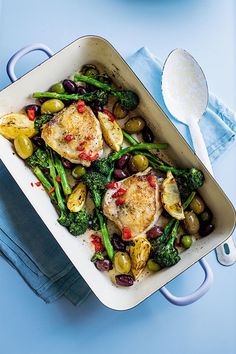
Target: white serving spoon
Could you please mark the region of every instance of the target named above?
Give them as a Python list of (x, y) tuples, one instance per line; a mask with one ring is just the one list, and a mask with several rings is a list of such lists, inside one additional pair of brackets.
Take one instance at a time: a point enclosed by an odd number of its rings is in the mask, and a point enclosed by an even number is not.
[[(189, 127), (195, 152), (205, 165), (211, 174), (213, 175), (213, 171), (204, 140), (198, 123), (207, 107), (208, 99), (208, 90), (206, 78), (201, 68), (194, 58), (186, 51), (182, 49), (176, 49), (170, 53), (164, 65), (162, 79), (162, 90), (163, 96), (166, 106), (171, 114), (177, 119)], [(219, 246), (216, 250), (218, 261), (224, 265), (232, 265), (236, 260), (236, 248), (231, 236), (225, 243)]]

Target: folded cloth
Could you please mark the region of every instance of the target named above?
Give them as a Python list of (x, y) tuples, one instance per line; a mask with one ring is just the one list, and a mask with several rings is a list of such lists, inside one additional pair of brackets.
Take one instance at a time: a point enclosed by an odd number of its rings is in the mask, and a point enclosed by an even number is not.
[[(87, 285), (36, 213), (2, 163), (0, 163), (0, 251), (3, 257), (16, 269), (32, 290), (46, 302), (53, 302), (63, 295), (74, 304), (81, 303), (88, 295), (90, 291)], [(214, 96), (210, 95), (209, 106), (207, 112), (201, 122), (201, 126), (210, 156), (212, 161), (218, 157), (227, 149), (234, 139), (236, 128), (235, 115), (228, 109)], [(146, 48), (142, 48), (128, 59), (129, 64), (160, 105), (185, 137), (191, 144), (191, 141), (188, 130), (185, 126), (178, 123), (169, 113), (164, 104), (161, 92), (161, 64)]]

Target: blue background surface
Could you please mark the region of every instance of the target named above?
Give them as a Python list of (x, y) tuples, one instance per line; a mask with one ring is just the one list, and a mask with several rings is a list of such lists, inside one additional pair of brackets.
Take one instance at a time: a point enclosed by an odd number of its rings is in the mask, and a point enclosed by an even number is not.
[[(213, 252), (206, 257), (214, 271), (215, 279), (212, 289), (199, 302), (184, 308), (179, 308), (169, 304), (159, 293), (155, 294), (136, 308), (125, 312), (117, 312), (104, 307), (93, 294), (79, 307), (75, 307), (63, 299), (51, 305), (46, 305), (36, 297), (19, 276), (4, 260), (0, 258), (0, 311), (1, 315), (0, 340), (1, 354), (31, 354), (48, 353), (52, 354), (77, 353), (136, 353), (151, 352), (165, 354), (173, 353), (178, 354), (219, 353), (236, 354), (235, 320), (236, 316), (236, 265), (227, 268), (219, 265)], [(235, 56), (235, 0), (92, 0), (88, 1), (72, 0), (31, 1), (27, 0), (5, 0), (0, 3), (0, 90), (10, 83), (4, 70), (9, 57), (18, 49), (33, 42), (43, 42), (56, 51), (80, 36), (87, 34), (97, 34), (105, 37), (114, 45), (123, 56), (127, 56), (145, 44), (155, 55), (164, 60), (170, 51), (177, 47), (185, 48), (198, 60), (206, 74), (210, 90), (223, 99), (231, 108), (236, 109)], [(235, 179), (236, 171), (236, 143), (214, 166), (215, 177), (232, 201), (236, 205)], [(167, 286), (178, 295), (183, 295), (195, 289), (202, 279), (203, 275), (198, 265), (194, 265)], [(46, 57), (41, 53), (31, 53), (17, 65), (17, 74), (21, 75), (36, 65)]]

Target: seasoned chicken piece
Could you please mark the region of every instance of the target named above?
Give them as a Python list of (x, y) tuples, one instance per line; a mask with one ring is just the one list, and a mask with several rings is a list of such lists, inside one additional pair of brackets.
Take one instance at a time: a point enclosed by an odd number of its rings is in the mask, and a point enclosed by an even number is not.
[(158, 182), (154, 176), (146, 175), (150, 172), (150, 168), (142, 173), (140, 173), (131, 176), (119, 182), (118, 183), (118, 189), (108, 189), (104, 197), (103, 204), (103, 211), (107, 218), (114, 222), (122, 232), (123, 239), (131, 239), (147, 232), (152, 227), (159, 217), (162, 211)]
[(51, 120), (43, 126), (42, 132), (41, 136), (48, 145), (60, 155), (73, 163), (80, 164), (86, 166), (90, 166), (92, 161), (102, 155), (103, 149), (103, 143), (102, 134), (99, 122), (93, 113), (90, 107), (85, 106), (85, 113), (79, 113), (77, 109), (77, 104), (71, 104), (69, 107), (65, 108), (54, 116)]

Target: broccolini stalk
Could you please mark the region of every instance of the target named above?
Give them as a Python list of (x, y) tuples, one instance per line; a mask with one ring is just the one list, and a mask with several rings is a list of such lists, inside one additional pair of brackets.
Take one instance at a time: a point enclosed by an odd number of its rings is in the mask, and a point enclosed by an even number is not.
[(109, 84), (96, 80), (95, 78), (91, 76), (87, 76), (77, 73), (74, 76), (74, 81), (78, 81), (87, 83), (88, 84), (92, 85), (101, 89), (108, 92), (109, 93), (114, 96), (117, 97), (123, 107), (128, 110), (133, 110), (137, 107), (139, 103), (139, 99), (137, 95), (132, 91), (127, 90), (123, 90), (121, 91), (116, 89)]
[(65, 206), (64, 201), (62, 197), (59, 184), (57, 181), (56, 176), (57, 178), (56, 170), (54, 166), (54, 161), (53, 154), (51, 149), (49, 149), (47, 150), (48, 154), (48, 159), (50, 175), (53, 181), (53, 184), (55, 188), (55, 192), (59, 209), (63, 212), (64, 210), (65, 212)]
[[(42, 184), (46, 190), (50, 191), (52, 189), (52, 185), (51, 184), (46, 177), (42, 171), (39, 167), (35, 167), (33, 170), (33, 172), (36, 176), (38, 179)], [(55, 196), (55, 193), (51, 193), (50, 195), (53, 200)]]
[(54, 92), (34, 92), (32, 96), (35, 98), (53, 98), (63, 100), (67, 100), (76, 101), (79, 99), (90, 102), (96, 100), (103, 106), (107, 103), (108, 99), (107, 93), (103, 91), (98, 90), (96, 91), (95, 91), (80, 95), (78, 94), (61, 94)]
[(65, 195), (67, 195), (71, 194), (72, 191), (67, 179), (66, 173), (62, 163), (60, 159), (57, 155), (58, 154), (54, 153), (54, 157), (55, 165), (57, 172), (60, 178), (63, 191)]
[(111, 243), (110, 238), (109, 232), (107, 226), (105, 222), (104, 216), (96, 207), (96, 212), (100, 225), (103, 238), (103, 240), (104, 246), (107, 252), (109, 258), (112, 260), (114, 256), (114, 249)]

